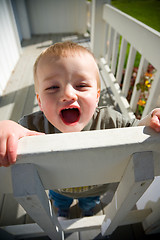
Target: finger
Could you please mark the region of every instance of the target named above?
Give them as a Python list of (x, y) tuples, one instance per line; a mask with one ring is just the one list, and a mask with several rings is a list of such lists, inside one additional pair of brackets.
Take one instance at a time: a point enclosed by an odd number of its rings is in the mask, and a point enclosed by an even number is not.
[(0, 168), (1, 166), (8, 167), (10, 165), (8, 161), (8, 159), (6, 153), (6, 141), (2, 138), (0, 142)]
[(7, 142), (7, 156), (9, 164), (12, 164), (16, 162), (17, 154), (18, 142), (18, 138), (13, 134), (11, 134), (8, 139)]
[(155, 115), (154, 115), (151, 120), (151, 126), (155, 131), (160, 132), (160, 121), (159, 117), (158, 117)]
[(152, 117), (152, 121), (155, 125), (160, 126), (160, 120), (158, 116), (155, 115)]
[(45, 133), (33, 131), (28, 131), (27, 134), (27, 136), (34, 136), (37, 135), (35, 136), (41, 135), (45, 135)]
[(1, 138), (0, 143), (0, 162), (1, 164), (6, 157), (6, 143), (5, 139)]

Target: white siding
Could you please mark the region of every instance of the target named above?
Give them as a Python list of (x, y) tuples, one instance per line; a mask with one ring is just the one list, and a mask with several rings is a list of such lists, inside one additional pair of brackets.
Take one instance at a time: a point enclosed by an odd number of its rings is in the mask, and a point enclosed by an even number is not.
[(25, 0), (16, 0), (15, 4), (16, 4), (17, 15), (18, 19), (17, 20), (19, 24), (21, 30), (22, 38), (23, 39), (30, 39), (31, 37), (30, 27), (28, 17), (26, 6), (26, 4)]
[(30, 22), (31, 29), (31, 33), (34, 34), (57, 33), (61, 33), (74, 32), (83, 33), (87, 30), (86, 29), (87, 7), (86, 0), (80, 0), (82, 1), (76, 0), (58, 0), (60, 1), (54, 0), (30, 0), (26, 1), (28, 13), (28, 17)]
[(16, 27), (13, 13), (11, 4), (9, 0), (1, 0), (0, 3), (0, 53), (0, 95), (1, 97), (3, 91), (16, 64), (19, 58), (20, 52), (20, 45)]

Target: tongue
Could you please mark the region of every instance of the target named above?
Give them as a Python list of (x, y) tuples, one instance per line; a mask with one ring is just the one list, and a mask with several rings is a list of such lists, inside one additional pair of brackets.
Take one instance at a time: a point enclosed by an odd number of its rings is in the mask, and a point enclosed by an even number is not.
[(62, 120), (66, 123), (70, 124), (75, 122), (78, 121), (79, 117), (79, 110), (77, 109), (65, 109), (67, 110), (62, 110)]

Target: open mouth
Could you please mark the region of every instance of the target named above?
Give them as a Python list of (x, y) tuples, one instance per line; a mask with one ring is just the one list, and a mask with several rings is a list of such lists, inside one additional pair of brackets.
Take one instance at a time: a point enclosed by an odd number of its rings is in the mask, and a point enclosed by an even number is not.
[(60, 115), (63, 122), (68, 125), (73, 124), (78, 122), (80, 117), (80, 112), (78, 108), (68, 108), (61, 110), (61, 111)]

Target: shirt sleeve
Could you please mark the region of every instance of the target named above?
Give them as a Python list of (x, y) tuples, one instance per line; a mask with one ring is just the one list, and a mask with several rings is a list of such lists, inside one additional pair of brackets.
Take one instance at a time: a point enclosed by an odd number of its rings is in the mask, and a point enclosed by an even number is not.
[(110, 108), (109, 110), (108, 108), (108, 114), (110, 121), (113, 121), (112, 125), (113, 124), (115, 128), (119, 128), (128, 127), (137, 126), (139, 121), (140, 120), (135, 119), (137, 118), (129, 119), (128, 119), (121, 114), (120, 112), (116, 111), (115, 110)]
[(24, 127), (30, 130), (32, 130), (40, 132), (44, 132), (44, 120), (43, 113), (40, 111), (33, 113), (22, 117), (19, 121), (18, 123)]

